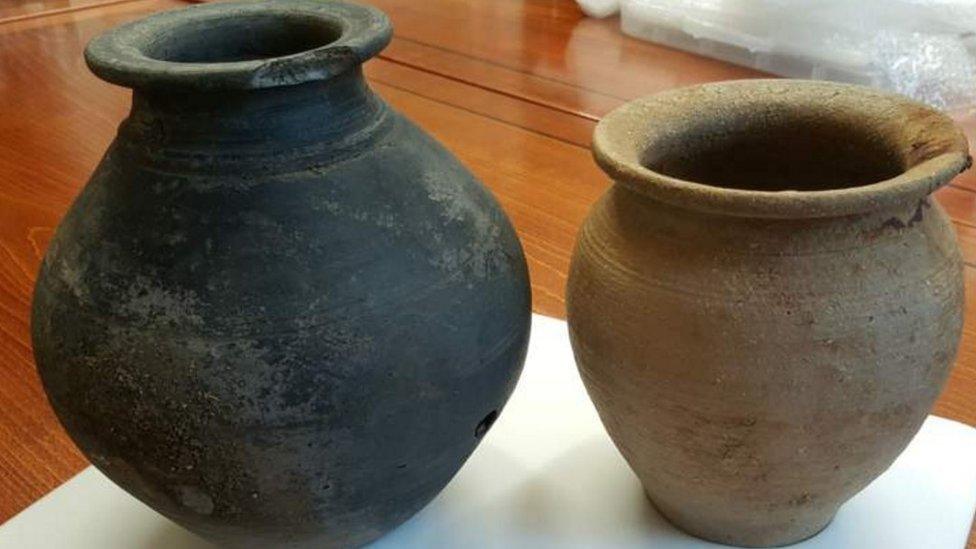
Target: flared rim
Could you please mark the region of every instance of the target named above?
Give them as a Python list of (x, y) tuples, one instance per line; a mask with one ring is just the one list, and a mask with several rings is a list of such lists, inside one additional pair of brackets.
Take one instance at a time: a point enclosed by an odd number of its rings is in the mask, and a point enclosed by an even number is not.
[[(326, 79), (350, 69), (373, 57), (389, 43), (392, 33), (390, 21), (384, 13), (371, 7), (334, 0), (245, 0), (232, 2), (199, 5), (153, 15), (115, 28), (93, 39), (86, 48), (85, 57), (90, 69), (103, 80), (131, 88), (178, 88), (202, 90), (243, 90), (292, 85)], [(206, 51), (210, 37), (223, 34), (223, 38), (261, 42), (262, 36), (248, 36), (257, 20), (270, 21), (267, 28), (277, 24), (298, 25), (323, 37), (319, 42), (298, 50), (251, 59), (231, 60), (175, 60), (157, 53), (166, 48), (166, 41), (193, 40), (199, 50)]]
[[(614, 181), (640, 193), (670, 204), (711, 213), (751, 217), (784, 218), (804, 218), (848, 215), (881, 209), (924, 198), (971, 165), (967, 139), (948, 116), (934, 109), (900, 96), (859, 86), (815, 81), (791, 80), (742, 80), (683, 88), (635, 100), (613, 111), (599, 123), (594, 134), (593, 153), (598, 164)], [(647, 165), (648, 154), (667, 140), (672, 146), (683, 129), (716, 117), (747, 118), (751, 112), (771, 107), (798, 110), (817, 116), (845, 117), (865, 126), (879, 139), (883, 139), (900, 165), (895, 176), (847, 187), (818, 190), (786, 190), (770, 191), (728, 187), (669, 175)], [(729, 124), (717, 118), (718, 126)]]

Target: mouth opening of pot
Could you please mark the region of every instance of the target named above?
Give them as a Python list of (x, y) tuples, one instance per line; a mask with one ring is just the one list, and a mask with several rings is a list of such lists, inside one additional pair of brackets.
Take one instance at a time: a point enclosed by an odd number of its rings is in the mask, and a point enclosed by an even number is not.
[(342, 36), (341, 24), (334, 21), (325, 21), (288, 14), (247, 14), (239, 16), (207, 21), (190, 22), (160, 31), (158, 36), (144, 47), (142, 51), (150, 59), (178, 63), (229, 63), (282, 57), (307, 52), (333, 43)]
[(872, 127), (869, 121), (818, 114), (814, 108), (801, 110), (768, 108), (749, 112), (739, 111), (717, 119), (710, 119), (707, 115), (679, 129), (677, 133), (655, 141), (645, 152), (641, 162), (645, 167), (663, 175), (716, 187), (761, 191), (817, 191), (855, 187), (884, 181), (903, 173), (907, 167), (901, 151), (882, 128)]
[(594, 133), (593, 150), (596, 161), (618, 183), (663, 202), (707, 212), (752, 217), (785, 218), (822, 217), (855, 214), (920, 200), (970, 165), (967, 139), (947, 115), (903, 97), (858, 86), (825, 82), (790, 80), (750, 80), (718, 83), (675, 90), (633, 101), (605, 116)]
[(391, 23), (382, 12), (371, 7), (334, 0), (243, 0), (199, 5), (153, 15), (108, 31), (90, 42), (85, 52), (86, 60), (94, 73), (104, 80), (136, 89), (165, 89), (169, 91), (203, 91), (246, 90), (293, 85), (323, 80), (352, 69), (375, 55), (387, 45), (392, 35)]

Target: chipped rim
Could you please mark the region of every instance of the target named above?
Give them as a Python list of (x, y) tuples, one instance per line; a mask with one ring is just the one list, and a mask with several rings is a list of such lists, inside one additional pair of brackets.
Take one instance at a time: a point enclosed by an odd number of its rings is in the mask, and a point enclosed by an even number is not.
[[(678, 89), (635, 100), (615, 109), (598, 124), (593, 137), (593, 152), (596, 162), (616, 183), (662, 202), (706, 212), (747, 217), (784, 218), (810, 218), (849, 215), (887, 208), (922, 199), (971, 166), (967, 138), (948, 116), (935, 109), (901, 96), (854, 85), (802, 80), (744, 80), (716, 83)], [(804, 107), (837, 115), (886, 117), (893, 122), (883, 128), (905, 165), (900, 174), (888, 179), (852, 187), (811, 191), (761, 191), (722, 187), (668, 176), (645, 166), (643, 160), (656, 139), (672, 136), (675, 121), (722, 115), (731, 111), (746, 112), (752, 106), (776, 104)], [(902, 122), (906, 115), (912, 115), (918, 122), (913, 126)], [(913, 158), (911, 154), (917, 150), (927, 151), (922, 158)]]
[[(388, 44), (392, 35), (392, 27), (385, 13), (371, 7), (333, 0), (246, 0), (246, 1), (198, 5), (153, 15), (115, 28), (95, 37), (86, 47), (85, 58), (90, 69), (103, 80), (130, 88), (181, 88), (203, 90), (242, 90), (294, 85), (328, 78), (357, 66), (374, 56)], [(314, 48), (292, 54), (251, 60), (223, 62), (179, 62), (154, 58), (147, 51), (162, 36), (179, 30), (200, 29), (214, 23), (237, 17), (272, 16), (324, 26), (322, 30), (336, 33), (337, 37), (330, 42)]]

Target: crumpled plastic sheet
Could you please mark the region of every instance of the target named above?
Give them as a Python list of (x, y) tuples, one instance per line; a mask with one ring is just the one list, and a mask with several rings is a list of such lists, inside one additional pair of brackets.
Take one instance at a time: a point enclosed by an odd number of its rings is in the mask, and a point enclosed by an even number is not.
[(897, 92), (953, 113), (971, 113), (976, 110), (976, 0), (577, 0), (588, 16), (605, 17), (620, 11), (623, 32), (636, 37), (788, 77), (820, 79), (868, 85)]

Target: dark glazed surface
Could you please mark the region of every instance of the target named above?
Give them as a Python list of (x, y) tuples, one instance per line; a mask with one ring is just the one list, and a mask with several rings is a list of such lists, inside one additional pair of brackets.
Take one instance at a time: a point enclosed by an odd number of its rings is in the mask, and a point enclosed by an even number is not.
[[(528, 340), (530, 301), (525, 259), (511, 226), (491, 195), (440, 145), (388, 107), (367, 88), (356, 63), (339, 71), (292, 79), (282, 88), (229, 77), (236, 87), (214, 92), (176, 87), (171, 77), (137, 76), (132, 112), (91, 180), (65, 217), (50, 245), (36, 288), (32, 322), (36, 361), (50, 400), (69, 433), (94, 464), (143, 501), (209, 539), (237, 546), (351, 546), (373, 540), (415, 513), (441, 490), (480, 441), (515, 386)], [(307, 2), (268, 2), (273, 9), (307, 6)], [(387, 38), (381, 35), (366, 41), (382, 45)]]
[[(969, 164), (965, 140), (945, 117), (920, 105), (855, 87), (787, 81), (753, 81), (691, 88), (637, 101), (608, 116), (597, 129), (594, 152), (604, 168), (622, 178), (593, 207), (581, 231), (568, 279), (567, 304), (571, 338), (581, 375), (608, 431), (660, 512), (693, 535), (731, 545), (770, 546), (795, 543), (824, 529), (841, 505), (889, 467), (917, 431), (941, 391), (955, 357), (963, 320), (962, 263), (948, 217), (927, 195)], [(775, 164), (742, 167), (742, 142), (760, 142), (771, 124), (780, 139), (767, 141), (764, 157), (789, 156), (799, 140), (819, 139), (807, 125), (842, 128), (844, 119), (888, 148), (865, 147), (860, 165), (854, 150), (804, 159), (818, 177), (789, 184), (784, 192), (759, 192), (763, 183), (788, 180), (790, 173), (774, 172)], [(688, 181), (657, 171), (668, 162), (636, 163), (636, 159), (678, 158), (673, 171), (711, 175), (709, 182)], [(892, 178), (852, 187), (848, 174), (874, 171)], [(680, 126), (686, 120), (711, 127), (713, 132), (685, 133)], [(785, 112), (804, 113), (790, 130), (779, 124)], [(889, 115), (866, 123), (879, 109)], [(876, 169), (886, 155), (894, 165)]]

